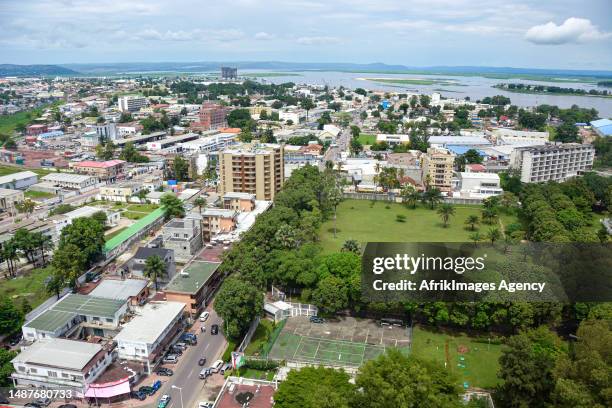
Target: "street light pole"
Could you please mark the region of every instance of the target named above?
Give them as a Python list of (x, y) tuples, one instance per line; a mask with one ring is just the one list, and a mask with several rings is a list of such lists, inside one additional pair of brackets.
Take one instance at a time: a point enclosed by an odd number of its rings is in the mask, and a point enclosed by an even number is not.
[(176, 389), (180, 390), (179, 391), (181, 404), (181, 408), (184, 408), (183, 402), (182, 391), (182, 387), (179, 387), (175, 385), (172, 385), (171, 388)]

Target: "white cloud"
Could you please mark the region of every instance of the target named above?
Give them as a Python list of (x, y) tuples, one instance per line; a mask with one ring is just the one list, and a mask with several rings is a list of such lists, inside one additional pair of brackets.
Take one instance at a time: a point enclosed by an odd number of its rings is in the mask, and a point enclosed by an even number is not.
[(243, 38), (244, 34), (242, 31), (233, 29), (217, 30), (209, 30), (195, 29), (186, 31), (182, 30), (175, 31), (169, 30), (162, 32), (155, 29), (148, 28), (140, 31), (133, 35), (133, 39), (153, 41), (169, 41), (173, 42), (194, 41), (213, 41), (224, 42), (237, 40)]
[(255, 39), (258, 40), (270, 40), (275, 38), (275, 36), (266, 32), (257, 32), (254, 36)]
[(601, 32), (598, 27), (592, 24), (590, 20), (581, 18), (572, 17), (567, 19), (560, 25), (550, 22), (532, 27), (525, 33), (525, 39), (535, 44), (552, 45), (557, 45), (571, 43), (580, 43), (606, 39), (612, 36), (611, 32)]
[(324, 45), (337, 44), (341, 42), (340, 38), (336, 37), (326, 36), (306, 36), (297, 38), (296, 43), (304, 45)]

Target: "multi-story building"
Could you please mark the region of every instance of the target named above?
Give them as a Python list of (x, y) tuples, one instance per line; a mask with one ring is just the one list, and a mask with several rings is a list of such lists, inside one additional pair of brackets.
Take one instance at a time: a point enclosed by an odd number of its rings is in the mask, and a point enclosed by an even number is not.
[(527, 183), (534, 183), (551, 181), (562, 182), (568, 179), (579, 175), (591, 169), (593, 165), (595, 151), (592, 145), (573, 143), (520, 147), (514, 149), (511, 154), (510, 163), (511, 168), (519, 170), (521, 181)]
[(220, 194), (223, 195), (229, 192), (238, 192), (255, 194), (257, 200), (267, 200), (272, 201), (281, 189), (284, 181), (284, 151), (283, 146), (276, 144), (266, 144), (253, 143), (240, 145), (225, 150), (219, 153), (220, 179)]
[(111, 122), (106, 124), (97, 124), (92, 126), (93, 130), (98, 134), (101, 140), (115, 140), (118, 138), (117, 127), (116, 123)]
[(126, 162), (122, 160), (111, 160), (102, 162), (94, 161), (84, 161), (76, 163), (73, 166), (74, 171), (79, 174), (85, 174), (94, 176), (101, 180), (112, 182), (122, 178), (124, 174), (126, 166)]
[(116, 185), (112, 185), (104, 186), (100, 188), (100, 198), (103, 200), (118, 202), (128, 202), (131, 197), (136, 195), (142, 190), (146, 189), (141, 182), (126, 182)]
[(48, 126), (44, 124), (33, 124), (26, 127), (26, 135), (31, 136), (39, 135), (48, 131)]
[(184, 219), (175, 218), (162, 227), (163, 244), (164, 248), (175, 250), (174, 251), (175, 258), (179, 261), (186, 262), (203, 246), (200, 221), (194, 218), (182, 218)]
[(124, 359), (143, 362), (149, 375), (162, 358), (165, 350), (182, 331), (184, 317), (185, 303), (168, 301), (166, 302), (150, 302), (141, 307), (135, 309), (135, 315), (133, 319), (123, 325), (123, 329), (114, 339), (117, 344), (118, 357)]
[(165, 298), (169, 301), (180, 302), (184, 303), (187, 311), (193, 316), (198, 316), (204, 307), (205, 307), (221, 281), (219, 273), (216, 273), (220, 263), (198, 261), (194, 261), (187, 266), (183, 271), (175, 276), (164, 289)]
[(173, 249), (159, 248), (139, 247), (133, 257), (129, 260), (127, 264), (130, 271), (133, 276), (144, 277), (144, 270), (146, 265), (146, 261), (149, 257), (158, 256), (164, 263), (166, 267), (166, 273), (158, 277), (158, 282), (161, 283), (167, 282), (174, 277), (176, 270), (176, 266)]
[(237, 223), (238, 211), (233, 209), (208, 208), (201, 214), (202, 218), (202, 228), (206, 239), (209, 240), (215, 235), (221, 233), (225, 233), (233, 231), (235, 228)]
[(456, 156), (447, 149), (443, 148), (433, 148), (429, 147), (423, 158), (423, 179), (426, 186), (436, 188), (443, 192), (450, 192), (452, 187), (453, 170), (455, 158)]
[(232, 192), (228, 192), (222, 197), (223, 201), (223, 208), (229, 210), (244, 212), (248, 212), (253, 211), (256, 205), (255, 201), (256, 199), (255, 194)]
[(228, 111), (227, 108), (222, 105), (214, 103), (206, 102), (201, 107), (199, 113), (199, 122), (198, 126), (205, 130), (212, 130), (222, 128), (227, 126), (226, 116)]
[(224, 80), (230, 80), (237, 79), (238, 76), (236, 67), (221, 67), (221, 78)]
[(487, 198), (494, 195), (500, 195), (504, 192), (500, 185), (500, 179), (499, 175), (495, 173), (477, 172), (459, 172), (458, 177), (459, 184), (458, 187), (459, 193), (461, 197), (472, 198)]
[(15, 204), (24, 201), (24, 195), (23, 191), (10, 189), (0, 188), (0, 210), (5, 211), (11, 214), (15, 214)]
[(138, 96), (124, 96), (118, 98), (118, 107), (121, 112), (135, 112), (139, 111), (143, 107), (147, 106), (148, 102), (147, 98)]
[(53, 389), (68, 389), (82, 393), (86, 391), (89, 385), (97, 379), (112, 362), (112, 343), (104, 346), (95, 343), (56, 338), (45, 341), (37, 342), (22, 350), (11, 362), (16, 371), (10, 375), (15, 386), (32, 386)]

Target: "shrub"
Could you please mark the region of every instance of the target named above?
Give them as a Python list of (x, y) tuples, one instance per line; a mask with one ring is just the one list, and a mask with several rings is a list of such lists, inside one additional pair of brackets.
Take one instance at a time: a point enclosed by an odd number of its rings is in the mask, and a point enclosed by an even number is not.
[(234, 341), (228, 340), (228, 345), (225, 351), (222, 356), (222, 360), (226, 362), (229, 362), (231, 359), (231, 354), (236, 348), (236, 344)]
[(277, 368), (281, 365), (277, 361), (271, 360), (261, 360), (247, 359), (243, 367), (263, 371), (268, 370), (272, 370)]

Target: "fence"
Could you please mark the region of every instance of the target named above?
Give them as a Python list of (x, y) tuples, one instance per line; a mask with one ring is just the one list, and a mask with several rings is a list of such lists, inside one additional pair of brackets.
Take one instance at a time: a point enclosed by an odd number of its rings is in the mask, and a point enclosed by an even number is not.
[(263, 345), (262, 350), (262, 356), (267, 359), (270, 352), (272, 348), (278, 337), (282, 331), (286, 323), (286, 319), (281, 321), (280, 321), (275, 328), (272, 333), (271, 333), (267, 343)]
[(260, 321), (260, 317), (258, 315), (253, 321), (250, 326), (248, 331), (242, 341), (238, 349), (239, 352), (244, 352), (244, 351), (250, 342), (258, 326)]
[[(374, 201), (401, 202), (401, 198), (398, 194), (392, 193), (383, 194), (375, 193), (344, 192), (342, 196), (346, 199), (367, 200)], [(484, 199), (478, 198), (445, 197), (443, 200), (446, 203), (452, 204), (473, 205), (481, 205)]]

